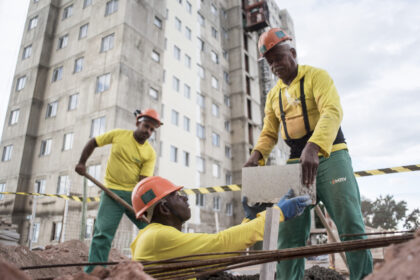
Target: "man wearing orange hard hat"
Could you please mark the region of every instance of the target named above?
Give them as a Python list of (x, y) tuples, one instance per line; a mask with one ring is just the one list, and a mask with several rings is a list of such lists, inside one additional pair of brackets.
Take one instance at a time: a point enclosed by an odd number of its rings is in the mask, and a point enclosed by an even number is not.
[[(272, 28), (262, 34), (259, 39), (258, 48), (262, 59), (266, 60), (272, 71), (279, 79), (276, 84), (269, 92), (266, 99), (264, 125), (257, 143), (244, 167), (264, 165), (272, 149), (277, 142), (279, 133), (290, 148), (290, 157), (287, 164), (300, 163), (302, 170), (302, 183), (309, 187), (316, 187), (317, 199), (323, 203), (337, 226), (339, 234), (364, 233), (365, 229), (361, 211), (359, 189), (354, 175), (350, 158), (341, 125), (343, 114), (337, 90), (332, 79), (325, 70), (306, 65), (298, 65), (296, 51), (291, 43), (292, 38), (283, 30), (279, 28)], [(305, 246), (310, 232), (310, 212), (309, 206), (301, 216), (285, 223), (280, 224), (278, 244), (279, 249)], [(346, 253), (350, 274), (350, 280), (361, 279), (372, 271), (372, 256), (368, 249)], [(302, 279), (304, 274), (304, 259), (281, 261), (277, 267), (277, 279)], [(343, 238), (344, 241), (358, 238)]]
[[(163, 124), (160, 120), (159, 114), (153, 109), (147, 109), (142, 112), (137, 109), (135, 113), (136, 119), (136, 130), (115, 129), (98, 136), (94, 137), (88, 141), (83, 150), (79, 161), (74, 170), (82, 176), (86, 174), (86, 162), (96, 147), (101, 147), (105, 145), (112, 144), (111, 151), (107, 164), (105, 179), (105, 186), (124, 200), (131, 205), (131, 193), (137, 182), (145, 178), (153, 175), (155, 166), (156, 154), (153, 148), (147, 140), (151, 137), (155, 130)], [(101, 198), (96, 220), (94, 226), (94, 233), (89, 252), (89, 262), (107, 262), (109, 253), (113, 239), (123, 214), (125, 213), (130, 220), (140, 229), (146, 226), (146, 223), (136, 219), (134, 215), (113, 199), (103, 192)], [(94, 268), (94, 266), (86, 266), (85, 272), (90, 273)]]
[[(242, 200), (247, 219), (241, 224), (213, 234), (201, 233), (185, 233), (181, 231), (183, 223), (189, 220), (191, 215), (187, 197), (178, 192), (183, 188), (159, 176), (145, 178), (137, 184), (132, 193), (133, 206), (137, 219), (141, 219), (144, 215), (150, 221), (149, 225), (139, 231), (138, 235), (131, 245), (132, 260), (155, 261), (198, 254), (213, 253), (243, 250), (263, 239), (265, 219), (265, 207), (251, 207), (247, 205), (247, 200)], [(291, 219), (301, 214), (312, 201), (308, 195), (295, 197), (291, 189), (275, 206), (280, 209), (280, 222)]]

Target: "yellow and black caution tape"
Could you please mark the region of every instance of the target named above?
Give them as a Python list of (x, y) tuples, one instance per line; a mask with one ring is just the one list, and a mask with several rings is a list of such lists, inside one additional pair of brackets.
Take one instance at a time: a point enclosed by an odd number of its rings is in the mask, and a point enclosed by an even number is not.
[[(19, 192), (0, 192), (0, 194), (13, 195), (17, 195), (36, 196), (40, 196), (55, 197), (64, 199), (68, 200), (72, 200), (80, 202), (83, 202), (83, 197), (81, 196), (72, 195), (56, 194), (35, 193)], [(91, 202), (100, 201), (100, 197), (87, 197), (86, 200), (87, 202)]]
[[(415, 165), (410, 165), (379, 169), (360, 171), (354, 172), (355, 177), (360, 177), (389, 174), (407, 172), (416, 171), (420, 171), (420, 163)], [(191, 189), (185, 188), (180, 191), (183, 195), (206, 194), (217, 193), (235, 191), (241, 191), (241, 185), (233, 184), (229, 185), (208, 187), (203, 187)], [(43, 196), (56, 197), (64, 199), (77, 201), (82, 202), (84, 197), (80, 196), (71, 195), (53, 194), (35, 193), (17, 192), (0, 192), (0, 194), (25, 195)], [(96, 202), (100, 200), (100, 196), (96, 197), (88, 197), (86, 202)]]

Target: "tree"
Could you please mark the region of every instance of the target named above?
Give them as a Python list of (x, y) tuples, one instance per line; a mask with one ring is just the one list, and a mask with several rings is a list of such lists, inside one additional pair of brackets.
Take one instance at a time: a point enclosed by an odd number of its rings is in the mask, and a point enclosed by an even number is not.
[(367, 199), (362, 200), (362, 211), (366, 225), (375, 228), (380, 227), (384, 229), (396, 229), (399, 222), (405, 218), (407, 210), (407, 203), (403, 201), (396, 202), (391, 194), (384, 197), (381, 196), (373, 202)]
[(418, 208), (416, 208), (406, 217), (404, 225), (404, 228), (408, 230), (415, 230), (419, 228), (420, 226), (420, 209)]

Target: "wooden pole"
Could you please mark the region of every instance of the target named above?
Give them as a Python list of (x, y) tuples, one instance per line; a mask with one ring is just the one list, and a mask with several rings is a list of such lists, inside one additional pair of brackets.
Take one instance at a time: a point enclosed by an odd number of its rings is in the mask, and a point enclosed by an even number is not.
[[(263, 247), (263, 251), (272, 250), (277, 250), (278, 235), (280, 218), (280, 210), (275, 207), (271, 207), (266, 209), (266, 216), (264, 232)], [(260, 273), (260, 280), (270, 280), (274, 279), (275, 274), (276, 270), (276, 266), (277, 262), (273, 261), (275, 262), (265, 263), (261, 266)]]

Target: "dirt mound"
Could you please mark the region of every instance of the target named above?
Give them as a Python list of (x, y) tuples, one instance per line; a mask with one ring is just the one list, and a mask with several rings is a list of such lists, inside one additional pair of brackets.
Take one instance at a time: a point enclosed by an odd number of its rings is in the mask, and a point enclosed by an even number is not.
[(21, 271), (15, 266), (13, 265), (0, 260), (0, 280), (30, 280), (30, 279), (26, 274)]
[(322, 267), (315, 265), (309, 269), (305, 270), (305, 274), (303, 280), (345, 280), (345, 278), (339, 273), (333, 270)]
[[(7, 263), (12, 263), (19, 267), (26, 266), (32, 266), (52, 264), (57, 264), (76, 263), (87, 262), (88, 258), (88, 247), (83, 242), (76, 240), (71, 240), (55, 245), (49, 245), (43, 250), (30, 251), (27, 247), (21, 246), (4, 246), (0, 245), (0, 259), (4, 259)], [(24, 272), (33, 278), (45, 278), (59, 275), (70, 274), (76, 274), (82, 271), (82, 267), (78, 266), (79, 267), (69, 267), (31, 270), (27, 270)], [(109, 257), (109, 261), (119, 261), (130, 260), (115, 249), (112, 249)]]
[(372, 274), (365, 278), (365, 280), (389, 280), (406, 279), (408, 280), (413, 279), (418, 279), (420, 272), (420, 230), (418, 230), (415, 235), (415, 239), (409, 241), (401, 244), (392, 245), (385, 250), (385, 262), (375, 265), (374, 271)]

